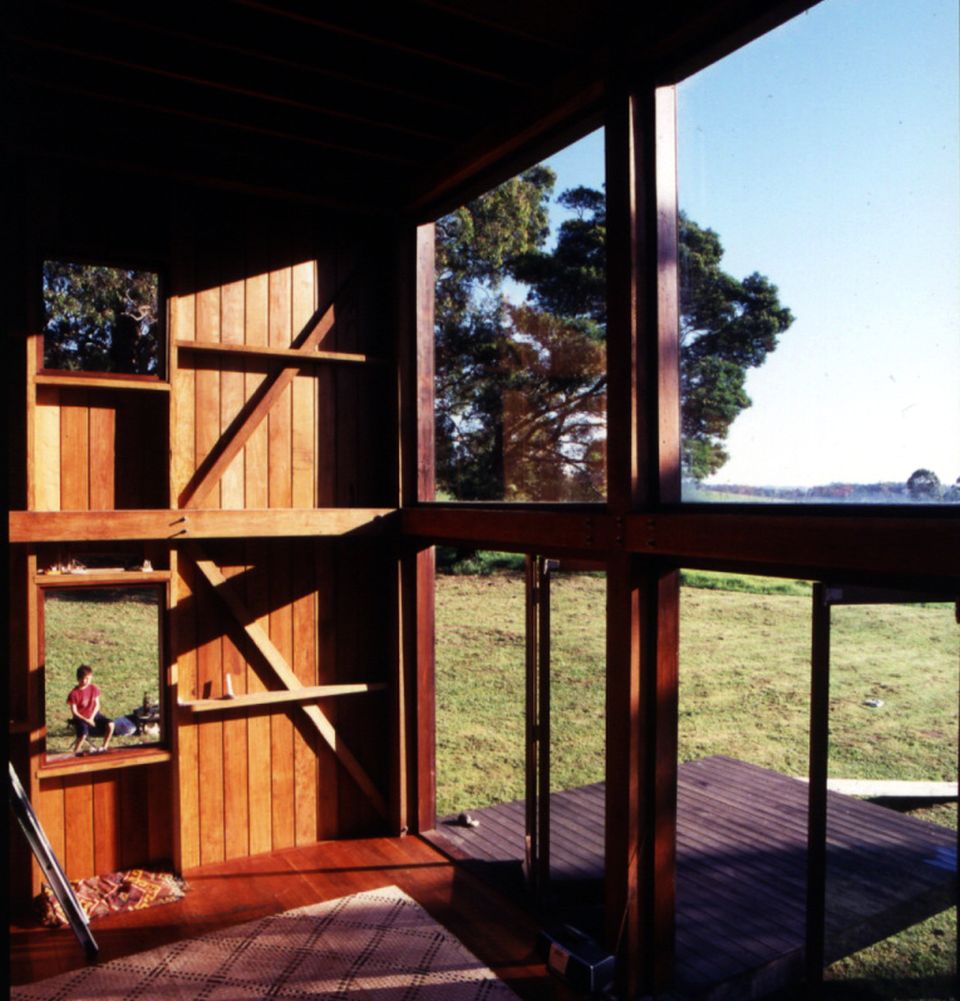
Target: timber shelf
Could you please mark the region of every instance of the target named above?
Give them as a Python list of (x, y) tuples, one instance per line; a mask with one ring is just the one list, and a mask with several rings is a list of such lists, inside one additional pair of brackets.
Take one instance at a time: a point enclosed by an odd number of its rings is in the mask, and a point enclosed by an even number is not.
[(37, 778), (42, 782), (69, 776), (166, 763), (172, 761), (172, 752), (167, 748), (120, 748), (96, 755), (85, 755), (81, 757), (69, 756), (62, 759), (41, 761), (37, 769)]
[(171, 572), (166, 570), (142, 571), (135, 570), (127, 571), (118, 570), (100, 571), (93, 568), (86, 571), (63, 574), (37, 572), (34, 576), (34, 582), (43, 585), (81, 585), (93, 583), (100, 585), (125, 585), (145, 583), (166, 582), (171, 579)]
[(205, 342), (178, 339), (175, 344), (178, 351), (257, 357), (295, 362), (299, 364), (316, 363), (384, 366), (389, 364), (389, 360), (360, 353), (333, 351), (317, 351), (297, 349), (246, 345), (233, 343)]
[(326, 698), (357, 694), (362, 694), (386, 690), (386, 683), (355, 683), (311, 686), (291, 690), (262, 692), (210, 699), (178, 702), (178, 708), (194, 714), (229, 711), (229, 710), (286, 703), (302, 704)]
[(399, 514), (397, 508), (373, 508), (342, 507), (338, 508), (277, 508), (224, 510), (195, 508), (46, 511), (11, 511), (8, 515), (9, 542), (14, 543), (30, 543), (170, 541), (186, 542), (195, 539), (333, 537), (386, 531)]
[(39, 373), (32, 378), (36, 385), (54, 386), (81, 389), (107, 389), (157, 392), (170, 394), (170, 383), (148, 376), (138, 378), (131, 376), (120, 376), (85, 374)]

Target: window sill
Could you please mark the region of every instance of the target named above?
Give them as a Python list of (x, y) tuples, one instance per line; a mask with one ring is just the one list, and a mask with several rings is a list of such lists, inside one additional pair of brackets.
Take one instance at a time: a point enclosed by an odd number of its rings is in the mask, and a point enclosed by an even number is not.
[(138, 570), (124, 570), (108, 571), (88, 568), (83, 570), (66, 573), (37, 572), (34, 577), (34, 582), (39, 585), (54, 586), (58, 587), (91, 585), (106, 586), (118, 585), (122, 586), (165, 582), (171, 580), (171, 573), (167, 570), (142, 571)]
[(81, 373), (51, 372), (39, 372), (33, 379), (37, 386), (57, 386), (61, 387), (148, 391), (170, 393), (170, 384), (155, 376), (131, 374), (82, 372)]
[(78, 757), (69, 757), (55, 761), (46, 761), (39, 766), (37, 776), (40, 781), (63, 778), (61, 777), (169, 762), (172, 758), (172, 752), (165, 748), (147, 748), (141, 749), (110, 751), (105, 754)]

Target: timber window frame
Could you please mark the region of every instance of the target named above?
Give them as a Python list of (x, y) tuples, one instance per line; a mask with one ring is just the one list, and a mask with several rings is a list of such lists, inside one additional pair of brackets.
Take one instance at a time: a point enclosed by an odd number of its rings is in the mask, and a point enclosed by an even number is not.
[[(167, 291), (163, 273), (159, 267), (140, 262), (100, 258), (90, 259), (82, 255), (44, 254), (39, 265), (38, 328), (42, 335), (37, 340), (36, 370), (40, 376), (80, 382), (85, 379), (104, 380), (108, 383), (130, 380), (134, 384), (166, 383), (169, 379), (169, 366), (168, 325), (166, 313)], [(152, 278), (152, 292), (150, 304), (154, 314), (153, 322), (142, 335), (147, 343), (148, 360), (138, 368), (136, 362), (113, 369), (80, 365), (70, 368), (48, 363), (49, 352), (48, 341), (50, 320), (47, 299), (48, 265), (86, 270), (101, 269), (115, 274), (128, 273), (132, 282)], [(108, 354), (114, 351), (116, 344), (112, 327), (105, 348)]]
[[(167, 637), (170, 591), (170, 572), (152, 571), (137, 575), (139, 580), (120, 580), (117, 574), (52, 574), (45, 580), (38, 578), (35, 584), (37, 615), (37, 688), (44, 749), (40, 761), (40, 771), (51, 776), (77, 772), (98, 765), (112, 767), (156, 761), (158, 753), (164, 758), (169, 756), (172, 728), (168, 690)], [(54, 593), (89, 592), (108, 591), (129, 596), (136, 592), (152, 591), (155, 600), (151, 602), (156, 614), (156, 706), (159, 718), (156, 737), (136, 745), (116, 746), (106, 755), (95, 754), (78, 757), (71, 754), (52, 756), (47, 746), (47, 731), (50, 721), (69, 717), (70, 712), (65, 703), (67, 691), (49, 692), (50, 678), (47, 668), (47, 601)], [(111, 684), (109, 673), (95, 659), (85, 657), (83, 661), (94, 668), (94, 680), (106, 698), (101, 700), (101, 711), (112, 720), (132, 714), (137, 707), (120, 702), (121, 696)], [(79, 663), (66, 665), (71, 678)], [(90, 743), (99, 742), (100, 738), (91, 737)]]

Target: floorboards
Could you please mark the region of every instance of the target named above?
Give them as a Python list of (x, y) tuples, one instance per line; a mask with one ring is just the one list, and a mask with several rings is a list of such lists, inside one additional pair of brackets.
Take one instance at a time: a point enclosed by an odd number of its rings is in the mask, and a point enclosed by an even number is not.
[[(680, 765), (678, 787), (677, 958), (675, 986), (678, 997), (702, 999), (748, 998), (800, 978), (803, 970), (806, 866), (807, 787), (800, 781), (739, 761), (719, 756)], [(828, 813), (827, 960), (845, 956), (956, 903), (956, 833), (862, 800), (830, 792)], [(590, 930), (597, 928), (603, 871), (604, 784), (596, 784), (551, 795), (551, 875), (554, 891), (541, 913), (562, 915)], [(491, 877), (508, 893), (523, 893), (524, 804), (515, 802), (472, 811), (480, 826), (471, 829), (448, 817), (428, 836), (479, 875)]]
[[(102, 962), (293, 908), (370, 889), (396, 884), (418, 902), (527, 1001), (547, 1001), (557, 998), (556, 986), (535, 954), (536, 922), (525, 909), (506, 900), (500, 892), (461, 869), (421, 839), (414, 837), (380, 838), (328, 842), (194, 869), (184, 874), (191, 889), (181, 901), (136, 912), (114, 915), (94, 921), (90, 926), (99, 946)], [(9, 931), (10, 984), (25, 984), (84, 966), (83, 952), (69, 929), (51, 929), (26, 921), (12, 924)]]
[[(544, 1001), (564, 995), (534, 954), (534, 943), (540, 920), (572, 917), (588, 931), (599, 927), (602, 880), (604, 791), (602, 783), (553, 795), (551, 853), (554, 891), (537, 918), (523, 891), (524, 811), (520, 802), (470, 812), (481, 822), (476, 828), (441, 822), (431, 836), (444, 853), (415, 837), (325, 842), (187, 871), (190, 892), (178, 903), (101, 919), (91, 924), (104, 961), (299, 906), (393, 884), (414, 898), (527, 1000)], [(678, 792), (678, 844), (676, 997), (713, 1001), (752, 997), (798, 978), (803, 958), (806, 814), (806, 787), (795, 779), (719, 756), (681, 765)], [(956, 833), (832, 792), (829, 797), (828, 958), (838, 958), (951, 905), (956, 901)], [(10, 926), (10, 983), (27, 983), (82, 966), (84, 957), (70, 930), (51, 930), (27, 921)]]

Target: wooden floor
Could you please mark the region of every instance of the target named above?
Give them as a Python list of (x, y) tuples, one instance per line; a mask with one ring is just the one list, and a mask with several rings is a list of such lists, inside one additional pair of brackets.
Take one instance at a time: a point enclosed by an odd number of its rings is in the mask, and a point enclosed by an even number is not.
[[(806, 785), (794, 779), (728, 758), (715, 757), (681, 765), (679, 773), (676, 996), (695, 999), (756, 997), (802, 977), (805, 907)], [(829, 794), (827, 959), (838, 959), (956, 903), (956, 833), (869, 803), (833, 793)], [(546, 910), (597, 928), (603, 861), (604, 785), (600, 783), (552, 795), (551, 878), (559, 891)], [(470, 812), (480, 823), (476, 829), (443, 822), (429, 837), (479, 874), (487, 874), (507, 890), (521, 890), (525, 816), (522, 801)], [(571, 898), (578, 906), (565, 912)]]
[[(534, 954), (537, 927), (529, 913), (505, 900), (501, 894), (462, 870), (417, 837), (330, 842), (193, 870), (184, 874), (191, 888), (184, 899), (172, 904), (99, 919), (91, 924), (102, 962), (314, 902), (395, 884), (415, 899), (526, 1000), (545, 1001), (559, 997), (556, 985)], [(23, 923), (10, 928), (10, 983), (18, 986), (84, 966), (84, 955), (72, 932)]]

